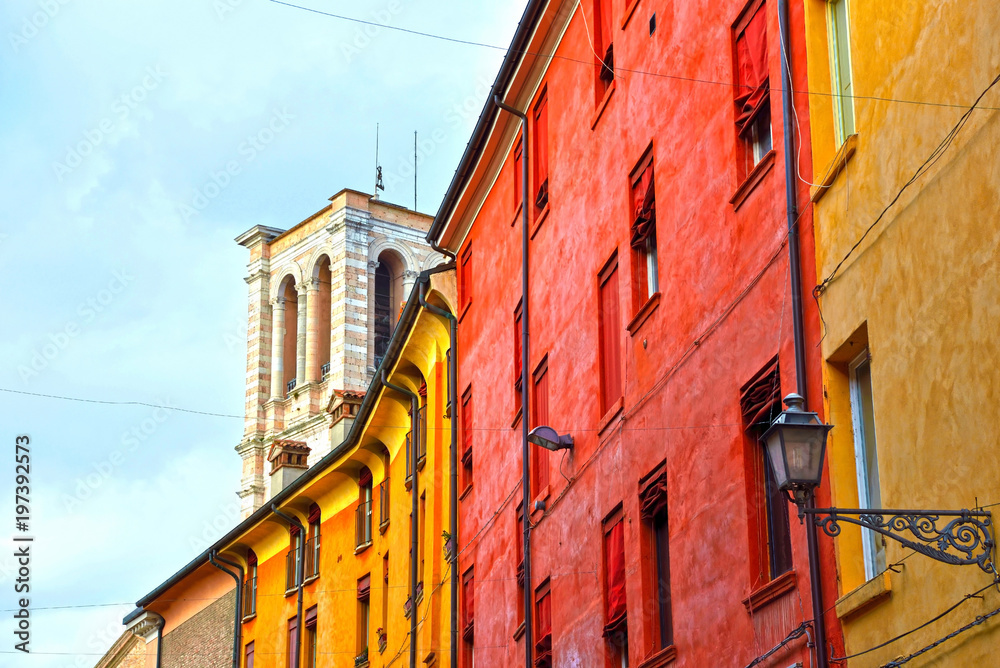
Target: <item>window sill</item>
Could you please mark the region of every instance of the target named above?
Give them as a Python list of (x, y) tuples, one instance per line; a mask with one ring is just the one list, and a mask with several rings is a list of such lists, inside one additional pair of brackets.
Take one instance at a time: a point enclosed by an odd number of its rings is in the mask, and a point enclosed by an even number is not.
[(245, 624), (256, 619), (257, 615), (258, 614), (254, 613), (253, 614), (243, 617), (241, 621)]
[(773, 168), (776, 156), (775, 152), (772, 148), (751, 171), (739, 186), (736, 191), (730, 199), (730, 203), (734, 206), (734, 210), (738, 210), (742, 204), (770, 171)]
[[(519, 425), (522, 412), (522, 409), (519, 403), (515, 411), (513, 419), (511, 423), (511, 428), (515, 428)], [(520, 395), (518, 395), (518, 401), (520, 401)]]
[(317, 574), (307, 577), (303, 580), (303, 586), (307, 586), (312, 583), (319, 579), (319, 574)]
[(598, 433), (600, 434), (605, 431), (608, 427), (620, 413), (622, 411), (623, 403), (623, 398), (620, 396), (617, 400), (602, 418), (600, 419), (598, 427)]
[(639, 0), (628, 0), (621, 25), (621, 29), (624, 30), (628, 24), (633, 14), (639, 3)]
[(640, 309), (629, 323), (626, 328), (630, 335), (634, 336), (642, 325), (657, 308), (660, 301), (660, 292), (655, 292)]
[(385, 521), (380, 523), (379, 528), (380, 535), (384, 535), (387, 530), (391, 521), (387, 520)]
[(354, 553), (356, 556), (367, 550), (371, 547), (373, 543), (372, 541), (369, 541), (355, 548)]
[(858, 138), (858, 134), (851, 134), (844, 142), (825, 171), (824, 175), (818, 184), (810, 188), (810, 200), (814, 203), (818, 202), (826, 193), (836, 180), (856, 151)]
[(467, 496), (471, 493), (473, 486), (470, 482), (459, 495), (459, 501), (464, 501)]
[(437, 657), (435, 651), (430, 651), (423, 660), (424, 664), (429, 667), (437, 664)]
[(796, 572), (792, 570), (781, 575), (753, 591), (742, 601), (748, 612), (752, 614), (756, 611), (779, 599), (785, 594), (796, 588)]
[(844, 619), (869, 610), (881, 603), (888, 600), (891, 594), (891, 571), (887, 570), (880, 575), (875, 577), (838, 599), (835, 604), (836, 613), (839, 619)]
[(471, 300), (467, 303), (462, 307), (458, 319), (459, 324), (463, 321), (471, 306)]
[(532, 227), (529, 239), (534, 239), (542, 224), (548, 216), (550, 211), (551, 206), (549, 202), (547, 202), (545, 208), (537, 215)]
[(677, 659), (677, 650), (676, 645), (670, 645), (641, 661), (637, 668), (660, 668), (668, 665)]
[(525, 622), (522, 620), (513, 633), (512, 637), (515, 642), (520, 640), (523, 636), (526, 629)]
[(613, 79), (591, 118), (591, 130), (595, 129), (616, 89), (617, 79)]
[(521, 220), (522, 214), (522, 207), (520, 203), (516, 208), (515, 214), (511, 221), (510, 226), (513, 227), (517, 224), (517, 222)]
[(297, 592), (297, 587), (294, 587), (290, 589), (286, 589), (284, 593), (284, 597), (287, 598), (296, 594)]

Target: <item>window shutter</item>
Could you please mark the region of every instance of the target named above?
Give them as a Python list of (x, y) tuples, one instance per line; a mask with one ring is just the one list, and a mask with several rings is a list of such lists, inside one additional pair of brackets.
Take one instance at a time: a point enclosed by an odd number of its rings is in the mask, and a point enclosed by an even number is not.
[(633, 182), (632, 189), (632, 208), (633, 218), (631, 229), (630, 246), (635, 249), (643, 248), (647, 238), (655, 231), (655, 193), (651, 152), (643, 161)]
[(365, 576), (358, 581), (358, 589), (357, 596), (359, 600), (367, 600), (370, 596), (370, 574)]
[(642, 519), (650, 522), (667, 510), (667, 477), (665, 468), (658, 473), (653, 475), (640, 484), (640, 512)]
[(308, 523), (313, 524), (319, 522), (321, 517), (321, 512), (318, 504), (315, 503), (310, 506), (308, 518)]
[(523, 180), (522, 142), (520, 139), (515, 147), (514, 156), (514, 173), (515, 195), (515, 201), (517, 207), (522, 203)]
[(621, 519), (605, 532), (605, 548), (607, 589), (606, 612), (606, 625), (604, 631), (606, 636), (619, 632), (624, 628), (626, 621), (626, 584), (624, 554), (624, 523)]
[(761, 432), (769, 427), (771, 422), (780, 412), (781, 401), (780, 392), (780, 380), (778, 362), (776, 357), (758, 374), (757, 378), (744, 387), (741, 393), (740, 404), (745, 429)]
[(617, 263), (616, 259), (610, 269), (605, 271), (605, 277), (600, 287), (599, 305), (602, 385), (602, 415), (607, 413), (611, 407), (621, 396), (622, 392), (620, 374), (620, 326)]
[(294, 538), (298, 536), (300, 531), (298, 526), (296, 525), (291, 525), (289, 529), (290, 535), (293, 539)]
[(463, 453), (470, 451), (473, 443), (473, 397), (470, 389), (466, 394), (466, 397), (463, 403), (462, 424), (463, 432)]
[(736, 43), (738, 81), (737, 79), (736, 101), (738, 112), (736, 123), (741, 135), (749, 129), (751, 121), (768, 97), (769, 84), (768, 77), (768, 52), (766, 32), (766, 14), (761, 3), (738, 36)]
[(537, 208), (544, 209), (548, 201), (548, 149), (547, 126), (547, 94), (543, 91), (542, 96), (535, 109), (535, 185), (536, 191), (535, 204)]
[(258, 562), (257, 556), (253, 550), (248, 550), (247, 557), (247, 562), (248, 572), (251, 567), (257, 566)]

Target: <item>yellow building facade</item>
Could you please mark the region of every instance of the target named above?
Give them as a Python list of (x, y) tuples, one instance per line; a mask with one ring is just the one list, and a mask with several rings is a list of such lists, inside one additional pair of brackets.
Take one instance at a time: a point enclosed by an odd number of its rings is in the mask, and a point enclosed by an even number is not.
[[(824, 386), (831, 432), (828, 453), (834, 505), (842, 508), (969, 509), (1000, 504), (1000, 423), (996, 407), (1000, 392), (1000, 347), (995, 340), (1000, 329), (1000, 180), (996, 151), (1000, 143), (1000, 113), (985, 108), (1000, 107), (1000, 85), (988, 91), (949, 144), (943, 144), (966, 111), (997, 76), (1000, 65), (1000, 6), (986, 1), (886, 2), (882, 0), (805, 0), (812, 151), (803, 150), (802, 161), (811, 160), (816, 183), (812, 188), (817, 259), (817, 293), (824, 323)], [(936, 561), (866, 529), (846, 525), (836, 539), (840, 595), (835, 607), (844, 629), (849, 666), (881, 666), (905, 659), (908, 666), (998, 666), (1000, 615), (973, 623), (1000, 608), (1000, 594), (991, 574), (974, 565), (957, 566)], [(938, 620), (879, 649), (872, 649), (928, 622), (958, 602), (958, 607)], [(922, 164), (937, 157), (905, 190)], [(926, 651), (921, 651), (955, 631), (959, 634)]]
[[(452, 446), (448, 365), (451, 337), (448, 313), (453, 313), (455, 289), (454, 268), (450, 265), (420, 273), (398, 317), (397, 327), (366, 394), (342, 394), (328, 409), (348, 413), (354, 423), (344, 440), (199, 557), (138, 602), (138, 608), (125, 621), (131, 626), (141, 625), (149, 638), (146, 665), (167, 668), (232, 666), (235, 653), (242, 668), (281, 667), (450, 666), (453, 543), (449, 542)], [(268, 458), (272, 468), (300, 466), (303, 447), (292, 441), (275, 441)], [(413, 432), (412, 400), (417, 402), (417, 429)], [(234, 577), (222, 570), (239, 571), (239, 591)], [(412, 620), (416, 621), (415, 643), (410, 644)], [(416, 589), (411, 584), (412, 569), (416, 569)], [(416, 521), (416, 542), (410, 533)]]

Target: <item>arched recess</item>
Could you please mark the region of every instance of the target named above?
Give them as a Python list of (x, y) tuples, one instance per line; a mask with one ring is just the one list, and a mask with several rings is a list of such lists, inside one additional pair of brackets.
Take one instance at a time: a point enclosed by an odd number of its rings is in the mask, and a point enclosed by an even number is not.
[(277, 297), (284, 300), (283, 338), (281, 347), (282, 357), (282, 370), (281, 387), (284, 392), (288, 393), (292, 381), (296, 379), (298, 319), (298, 297), (295, 285), (295, 278), (291, 275), (286, 275), (279, 284)]
[(309, 375), (313, 378), (324, 380), (330, 371), (331, 353), (331, 332), (332, 284), (331, 261), (328, 255), (324, 253), (318, 256), (313, 263), (311, 276), (318, 284), (315, 304), (310, 303), (306, 307), (314, 311), (316, 322), (316, 333), (314, 369), (309, 370)]
[(403, 277), (407, 267), (402, 257), (395, 250), (388, 249), (381, 252), (377, 259), (377, 265), (374, 272), (372, 309), (373, 366), (378, 367), (387, 352), (390, 338), (397, 322), (401, 305), (404, 298), (403, 291)]

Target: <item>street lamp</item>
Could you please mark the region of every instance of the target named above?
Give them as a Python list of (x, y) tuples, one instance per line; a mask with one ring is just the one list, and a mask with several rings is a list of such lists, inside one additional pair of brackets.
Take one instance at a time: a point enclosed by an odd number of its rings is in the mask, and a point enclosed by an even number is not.
[[(790, 394), (783, 399), (788, 408), (782, 412), (763, 436), (774, 478), (780, 490), (792, 494), (791, 500), (797, 505), (800, 520), (807, 515), (829, 536), (836, 537), (841, 533), (840, 521), (854, 524), (881, 534), (936, 560), (957, 565), (975, 564), (988, 573), (995, 574), (992, 552), (995, 542), (992, 532), (991, 512), (981, 510), (944, 510), (812, 508), (810, 502), (821, 481), (828, 432), (832, 427), (821, 422), (817, 414), (803, 410), (804, 399), (796, 394)], [(945, 517), (944, 527), (937, 525)]]
[(571, 435), (561, 435), (552, 428), (544, 425), (536, 427), (529, 432), (528, 437), (529, 442), (551, 451), (555, 451), (572, 448), (574, 443), (573, 439)]

